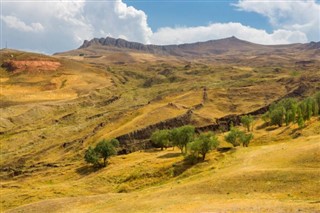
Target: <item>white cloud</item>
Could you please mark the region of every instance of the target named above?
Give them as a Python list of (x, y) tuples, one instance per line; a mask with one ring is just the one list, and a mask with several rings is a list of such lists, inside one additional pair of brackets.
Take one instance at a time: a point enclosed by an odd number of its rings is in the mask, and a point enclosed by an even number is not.
[(224, 38), (232, 36), (235, 36), (241, 39), (256, 43), (263, 44), (278, 44), (299, 43), (307, 42), (307, 38), (305, 34), (299, 31), (277, 30), (270, 34), (263, 30), (256, 29), (248, 26), (245, 26), (239, 23), (215, 23), (207, 26), (190, 27), (168, 28), (162, 28), (155, 32), (151, 38), (152, 43), (163, 44), (189, 43), (199, 41), (207, 41), (207, 40)]
[(126, 4), (119, 0), (114, 1), (100, 2), (87, 2), (84, 8), (84, 15), (88, 22), (93, 28), (94, 33), (95, 37), (103, 37), (110, 36), (118, 38), (119, 37), (125, 38), (129, 40), (145, 43), (149, 43), (149, 38), (152, 33), (150, 28), (147, 23), (147, 18), (146, 14), (142, 10), (138, 10), (131, 6), (128, 7)]
[[(147, 15), (142, 11), (128, 6), (120, 0), (110, 1), (95, 1), (75, 0), (55, 2), (47, 2), (39, 0), (33, 1), (17, 1), (11, 2), (7, 1), (2, 3), (2, 15), (1, 20), (4, 24), (2, 33), (3, 41), (8, 41), (9, 47), (23, 49), (29, 49), (33, 48), (51, 53), (76, 48), (86, 39), (91, 39), (94, 37), (104, 37), (109, 36), (116, 37), (120, 37), (139, 42), (148, 43), (152, 32), (147, 23)], [(17, 31), (34, 32), (26, 34), (17, 33)], [(32, 23), (28, 25), (25, 23)]]
[(288, 30), (299, 31), (303, 32), (307, 35), (309, 40), (313, 40), (318, 41), (320, 38), (320, 4), (313, 0), (307, 0), (285, 1), (258, 1), (244, 0), (240, 0), (235, 6), (242, 11), (253, 12), (260, 14), (267, 17), (272, 26), (276, 29), (283, 29)]
[(246, 11), (256, 12), (269, 18), (275, 29), (271, 34), (262, 29), (258, 29), (238, 23), (214, 23), (206, 26), (165, 28), (161, 28), (153, 33), (147, 22), (147, 15), (142, 11), (127, 5), (120, 0), (104, 0), (96, 1), (86, 0), (52, 1), (46, 2), (42, 0), (26, 1), (16, 1), (6, 1), (2, 2), (2, 38), (3, 42), (8, 41), (9, 48), (26, 49), (33, 49), (43, 51), (49, 53), (64, 51), (77, 48), (86, 39), (91, 39), (94, 37), (104, 37), (108, 36), (146, 43), (163, 44), (188, 43), (229, 37), (233, 35), (239, 38), (253, 42), (263, 44), (282, 44), (300, 42), (306, 42), (309, 40), (319, 40), (319, 18), (319, 5), (313, 1), (277, 2), (275, 3), (270, 1), (258, 4), (253, 1), (241, 0), (237, 3), (237, 8)]
[(1, 14), (1, 20), (3, 20), (6, 25), (10, 28), (15, 29), (19, 31), (28, 32), (39, 32), (44, 30), (44, 27), (39, 23), (32, 23), (29, 25), (27, 25), (27, 24), (16, 17), (12, 16), (2, 16)]

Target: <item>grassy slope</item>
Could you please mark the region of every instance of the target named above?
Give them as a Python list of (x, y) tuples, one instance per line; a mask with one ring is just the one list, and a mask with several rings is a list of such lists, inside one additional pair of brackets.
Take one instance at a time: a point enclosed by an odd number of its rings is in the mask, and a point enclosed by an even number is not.
[[(29, 212), (39, 211), (46, 212), (98, 212), (102, 211), (113, 212), (157, 212), (230, 211), (237, 212), (260, 211), (281, 211), (290, 212), (299, 209), (303, 211), (320, 211), (319, 200), (320, 145), (319, 120), (313, 119), (305, 129), (297, 131), (296, 125), (274, 129), (263, 129), (255, 130), (255, 140), (249, 148), (239, 148), (224, 153), (214, 152), (210, 154), (205, 162), (192, 166), (182, 164), (183, 159), (179, 152), (170, 150), (149, 152), (137, 152), (124, 156), (119, 156), (112, 158), (108, 167), (96, 172), (92, 171), (83, 164), (75, 164), (71, 167), (63, 167), (53, 168), (44, 173), (26, 178), (22, 181), (14, 180), (3, 183), (4, 203), (7, 208), (39, 200), (46, 200), (18, 208), (12, 212), (24, 211)], [(299, 132), (300, 137), (293, 139), (295, 133)], [(47, 198), (67, 197), (60, 199), (48, 200)], [(265, 138), (270, 138), (269, 143), (264, 142)], [(117, 194), (107, 192), (130, 192)], [(227, 146), (223, 142), (221, 146)], [(276, 140), (272, 140), (275, 136)]]
[[(16, 169), (21, 175), (7, 176), (13, 172), (1, 170), (1, 181), (2, 207), (6, 209), (41, 200), (54, 198), (84, 196), (123, 191), (134, 191), (165, 183), (171, 183), (217, 166), (214, 158), (224, 156), (217, 153), (212, 155), (209, 163), (200, 164), (187, 170), (177, 177), (185, 168), (181, 163), (182, 157), (169, 150), (167, 158), (157, 158), (167, 153), (134, 153), (130, 155), (115, 157), (108, 168), (94, 173), (83, 163), (83, 153), (88, 146), (97, 142), (100, 138), (117, 136), (183, 113), (202, 101), (202, 87), (207, 86), (209, 99), (202, 108), (193, 113), (210, 120), (229, 114), (248, 112), (265, 105), (288, 93), (302, 82), (310, 84), (315, 88), (320, 85), (317, 80), (312, 83), (310, 79), (320, 79), (318, 72), (314, 72), (313, 68), (292, 72), (295, 68), (291, 66), (282, 66), (280, 72), (275, 72), (275, 68), (258, 64), (250, 67), (239, 64), (235, 66), (195, 62), (191, 62), (191, 68), (184, 68), (189, 63), (166, 58), (155, 59), (142, 63), (143, 57), (137, 53), (133, 62), (122, 64), (113, 63), (120, 58), (116, 57), (109, 61), (105, 58), (83, 58), (79, 61), (71, 61), (69, 57), (53, 59), (62, 61), (64, 69), (59, 71), (63, 78), (53, 75), (10, 75), (1, 69), (1, 86), (5, 85), (14, 87), (35, 88), (37, 100), (24, 96), (25, 102), (19, 103), (15, 97), (22, 97), (18, 89), (12, 98), (13, 102), (7, 101), (14, 106), (1, 108), (1, 130), (6, 132), (0, 136), (1, 148), (1, 167)], [(61, 87), (64, 77), (68, 77), (64, 87), (55, 91), (62, 94), (76, 94), (75, 99), (66, 96), (51, 100), (42, 97), (47, 91), (43, 91), (41, 82), (49, 83), (56, 80)], [(256, 144), (265, 145), (276, 140), (280, 142), (291, 141), (293, 137), (287, 132), (281, 137), (273, 132), (262, 130), (263, 136), (255, 140)], [(63, 149), (63, 144), (80, 138), (92, 132), (102, 121), (107, 125), (82, 143), (77, 142)], [(225, 154), (228, 166), (236, 165), (234, 159), (242, 159), (241, 151), (236, 154)], [(120, 96), (118, 100), (109, 104), (104, 102), (114, 96)], [(149, 79), (153, 79), (151, 86), (144, 86)], [(123, 195), (107, 194), (111, 198)], [(203, 125), (204, 120), (199, 119), (198, 125)], [(22, 60), (30, 55), (22, 54)], [(29, 85), (19, 83), (33, 81)], [(307, 138), (319, 133), (312, 132)], [(258, 150), (251, 148), (252, 153)], [(79, 198), (80, 202), (87, 198)], [(101, 195), (102, 202), (105, 195)], [(101, 204), (103, 207), (110, 204)], [(173, 103), (175, 107), (168, 104)]]

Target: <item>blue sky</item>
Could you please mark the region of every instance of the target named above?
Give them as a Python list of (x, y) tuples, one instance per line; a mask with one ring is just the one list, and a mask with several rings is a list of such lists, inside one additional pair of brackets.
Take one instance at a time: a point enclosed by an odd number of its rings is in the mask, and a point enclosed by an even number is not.
[(126, 0), (125, 3), (145, 12), (148, 16), (148, 22), (153, 31), (155, 31), (159, 28), (164, 27), (170, 27), (183, 26), (192, 27), (202, 25), (206, 25), (217, 22), (221, 23), (228, 22), (237, 22), (257, 28), (264, 29), (270, 32), (272, 29), (266, 18), (256, 13), (240, 11), (234, 6), (238, 1), (174, 1), (151, 1), (146, 0), (144, 1), (140, 1)]
[(66, 0), (34, 0), (30, 1), (24, 0), (1, 0), (1, 49), (7, 42), (10, 48), (40, 52), (51, 54), (77, 48), (86, 40), (110, 36), (143, 43), (162, 45), (188, 43), (218, 39), (235, 36), (243, 40), (266, 45), (298, 43), (304, 43), (320, 40), (320, 0), (262, 0), (258, 1), (248, 0), (217, 1), (209, 0), (192, 1), (188, 0)]

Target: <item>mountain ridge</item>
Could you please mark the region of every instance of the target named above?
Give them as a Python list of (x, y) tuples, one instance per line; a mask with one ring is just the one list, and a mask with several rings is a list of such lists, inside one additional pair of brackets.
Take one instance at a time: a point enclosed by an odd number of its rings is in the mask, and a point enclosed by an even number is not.
[(311, 51), (320, 49), (320, 42), (312, 42), (303, 44), (301, 43), (286, 44), (276, 45), (266, 45), (258, 44), (236, 38), (233, 36), (231, 37), (216, 40), (212, 40), (200, 42), (179, 44), (165, 45), (144, 44), (137, 42), (133, 42), (125, 40), (120, 38), (116, 39), (111, 37), (101, 38), (95, 38), (89, 41), (85, 40), (81, 46), (77, 49), (100, 48), (112, 51), (133, 51), (149, 53), (151, 54), (168, 55), (184, 57), (190, 56), (195, 57), (201, 57), (205, 55), (220, 55), (226, 53), (236, 54), (247, 52), (267, 52), (282, 51), (288, 49), (296, 51), (307, 51), (311, 50)]

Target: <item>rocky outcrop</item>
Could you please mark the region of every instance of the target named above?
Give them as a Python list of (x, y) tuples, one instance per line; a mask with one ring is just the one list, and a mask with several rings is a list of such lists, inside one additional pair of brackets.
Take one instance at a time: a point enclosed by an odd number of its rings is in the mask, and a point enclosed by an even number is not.
[(311, 42), (305, 45), (306, 49), (320, 49), (320, 42)]
[(121, 149), (118, 153), (123, 154), (129, 153), (133, 151), (150, 148), (152, 147), (152, 145), (149, 139), (152, 133), (157, 130), (168, 129), (170, 129), (178, 127), (189, 124), (191, 121), (191, 117), (192, 113), (191, 109), (184, 114), (177, 117), (176, 117), (150, 125), (146, 127), (129, 133), (121, 136), (117, 137), (120, 143)]
[[(136, 42), (132, 42), (121, 39), (116, 39), (109, 37), (105, 38), (95, 38), (89, 41), (85, 40), (81, 47), (79, 49), (98, 46), (105, 47), (105, 49), (112, 51), (126, 51), (130, 50), (154, 54), (178, 56), (189, 57), (199, 57), (203, 58), (204, 56), (213, 55), (221, 55), (229, 52), (232, 54), (238, 53), (239, 54), (247, 54), (251, 55), (252, 50), (256, 54), (264, 54), (268, 55), (273, 54), (279, 54), (279, 52), (291, 52), (291, 50), (295, 52), (308, 51), (312, 53), (319, 50), (319, 42), (313, 42), (306, 44), (277, 45), (269, 46), (271, 45), (264, 45), (256, 44), (239, 39), (235, 37), (231, 37), (217, 40), (213, 40), (202, 42), (190, 43), (174, 45), (148, 45)], [(231, 60), (233, 61), (236, 59), (232, 56)], [(185, 68), (188, 69), (188, 66)]]
[(104, 46), (113, 47), (121, 49), (129, 49), (133, 50), (146, 52), (154, 54), (166, 54), (167, 51), (172, 51), (175, 45), (164, 46), (150, 45), (145, 45), (141, 43), (135, 42), (130, 42), (123, 39), (116, 39), (109, 37), (105, 38), (95, 38), (89, 41), (85, 40), (82, 46), (80, 46), (80, 49), (89, 47), (93, 45), (99, 45)]
[[(255, 44), (232, 37), (218, 40), (214, 40), (210, 41), (193, 43), (188, 44), (170, 45), (147, 45), (140, 43), (127, 41), (123, 39), (116, 39), (109, 37), (105, 38), (95, 38), (89, 41), (86, 39), (82, 45), (79, 49), (86, 48), (97, 45), (102, 46), (108, 47), (114, 50), (115, 47), (118, 50), (128, 50), (140, 51), (149, 53), (153, 54), (170, 55), (176, 56), (199, 55), (205, 54), (209, 52), (215, 54), (221, 54), (221, 51), (225, 51), (225, 45), (230, 46), (236, 49), (249, 49), (253, 46), (260, 46), (262, 45)], [(209, 47), (210, 51), (206, 49)]]

